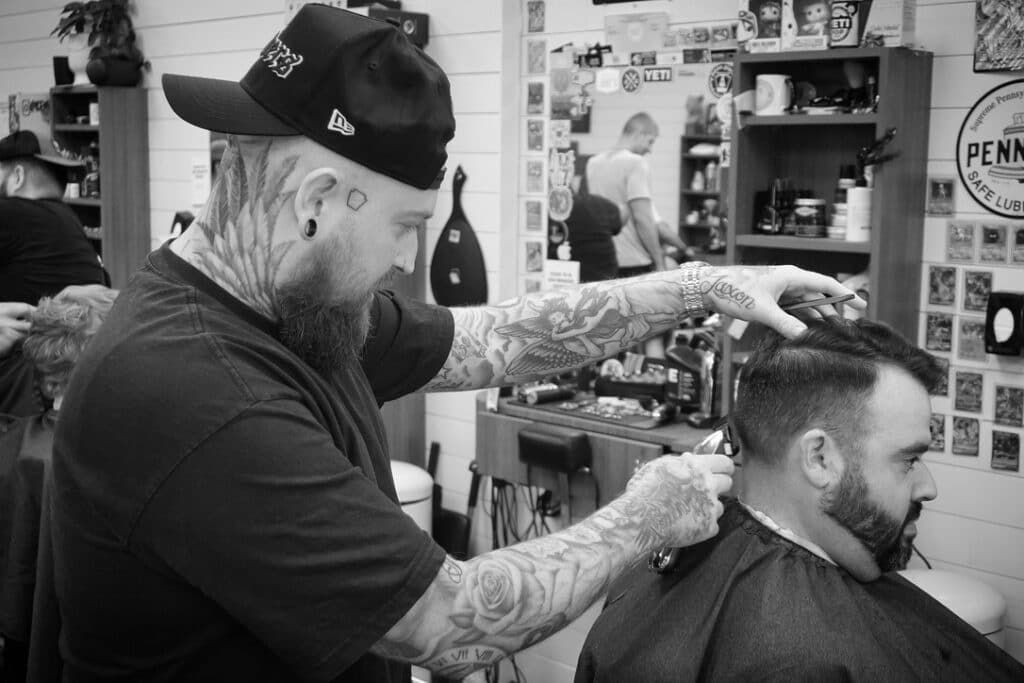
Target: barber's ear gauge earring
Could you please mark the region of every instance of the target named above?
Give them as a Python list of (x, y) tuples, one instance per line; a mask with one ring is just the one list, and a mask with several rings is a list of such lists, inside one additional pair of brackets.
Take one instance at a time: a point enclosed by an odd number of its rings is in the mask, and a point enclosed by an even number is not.
[(305, 239), (312, 239), (315, 235), (317, 231), (317, 222), (313, 219), (308, 219), (303, 228), (303, 235)]

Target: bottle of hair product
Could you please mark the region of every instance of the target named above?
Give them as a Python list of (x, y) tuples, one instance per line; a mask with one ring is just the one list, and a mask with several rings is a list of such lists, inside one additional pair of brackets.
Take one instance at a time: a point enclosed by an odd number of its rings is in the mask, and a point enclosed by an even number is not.
[(705, 166), (705, 189), (709, 192), (718, 192), (718, 165), (713, 159)]
[(691, 190), (700, 192), (705, 190), (706, 184), (704, 174), (700, 170), (696, 170), (693, 175), (690, 185)]
[(847, 190), (847, 206), (846, 241), (865, 242), (870, 240), (871, 230), (872, 188), (866, 186), (865, 181), (859, 179), (856, 186)]

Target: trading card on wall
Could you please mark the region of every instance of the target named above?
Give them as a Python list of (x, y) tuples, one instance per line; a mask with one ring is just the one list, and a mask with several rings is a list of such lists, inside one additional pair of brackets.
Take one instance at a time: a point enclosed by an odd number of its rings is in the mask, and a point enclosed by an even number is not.
[(987, 359), (985, 347), (985, 320), (979, 319), (960, 318), (959, 335), (957, 357), (965, 360), (982, 361)]
[(525, 266), (524, 270), (527, 272), (542, 272), (545, 258), (543, 241), (530, 240), (525, 242), (524, 246)]
[(527, 0), (527, 16), (528, 18), (527, 31), (531, 33), (537, 33), (544, 32), (545, 24), (545, 15), (546, 13), (545, 0)]
[(995, 407), (994, 422), (1000, 425), (1018, 427), (1024, 427), (1024, 388), (1020, 387), (1003, 385), (995, 385)]
[(544, 139), (545, 119), (539, 118), (528, 118), (525, 122), (525, 138), (526, 150), (532, 152), (543, 152), (545, 149)]
[(981, 226), (981, 242), (979, 259), (983, 262), (992, 262), (1005, 263), (1007, 259), (1007, 237), (1006, 233), (1007, 227), (1005, 224), (987, 224), (983, 223)]
[(523, 203), (523, 228), (524, 232), (531, 232), (540, 233), (543, 229), (546, 223), (545, 219), (546, 211), (544, 205), (544, 200), (539, 199), (526, 199)]
[(933, 351), (950, 351), (952, 347), (952, 330), (953, 318), (951, 314), (929, 313), (926, 318), (925, 349)]
[(978, 419), (958, 416), (954, 416), (952, 427), (952, 452), (954, 455), (979, 456), (980, 424)]
[(542, 291), (542, 278), (536, 277), (526, 277), (523, 281), (523, 289), (526, 294)]
[(988, 300), (992, 287), (992, 271), (971, 271), (967, 270), (964, 275), (964, 287), (963, 310), (986, 311)]
[(945, 414), (931, 413), (930, 424), (931, 441), (929, 447), (930, 451), (945, 452)]
[(992, 435), (992, 448), (991, 469), (1019, 472), (1020, 438), (1018, 433), (993, 430)]
[(526, 194), (543, 194), (545, 191), (546, 177), (545, 160), (541, 157), (536, 158), (527, 158), (523, 160), (522, 171), (522, 191)]
[(571, 121), (567, 119), (550, 120), (550, 146), (557, 149), (568, 149), (571, 145), (571, 139), (570, 135), (571, 129)]
[(527, 59), (526, 70), (527, 74), (536, 75), (547, 73), (547, 44), (545, 40), (527, 40), (526, 59)]
[(947, 261), (974, 261), (974, 244), (975, 224), (967, 222), (948, 221), (947, 226)]
[(1011, 227), (1010, 232), (1011, 236), (1010, 241), (1011, 246), (1010, 251), (1010, 261), (1014, 264), (1024, 264), (1024, 224), (1016, 224)]
[(926, 213), (933, 216), (954, 215), (954, 204), (953, 195), (955, 184), (953, 178), (928, 178), (928, 193)]
[(981, 412), (983, 396), (983, 373), (955, 371), (954, 404), (956, 410), (968, 412)]
[(948, 379), (950, 363), (949, 359), (931, 354), (937, 363), (940, 370), (939, 378), (931, 391), (930, 395), (937, 396), (948, 396)]
[(526, 115), (542, 115), (545, 111), (545, 82), (537, 80), (535, 81), (528, 81), (526, 85)]
[(956, 297), (956, 268), (948, 267), (930, 266), (929, 271), (929, 303), (939, 305), (955, 305)]

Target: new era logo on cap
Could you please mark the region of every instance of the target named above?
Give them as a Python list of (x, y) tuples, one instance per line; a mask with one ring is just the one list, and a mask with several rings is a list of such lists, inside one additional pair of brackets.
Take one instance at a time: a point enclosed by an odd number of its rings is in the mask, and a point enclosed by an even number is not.
[(355, 128), (338, 109), (334, 108), (331, 118), (327, 125), (327, 129), (347, 136), (351, 136), (355, 134)]

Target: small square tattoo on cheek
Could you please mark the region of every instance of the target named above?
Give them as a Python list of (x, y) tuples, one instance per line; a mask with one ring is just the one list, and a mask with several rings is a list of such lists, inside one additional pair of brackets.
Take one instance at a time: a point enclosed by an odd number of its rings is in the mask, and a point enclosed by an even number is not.
[(347, 202), (348, 207), (354, 211), (358, 211), (367, 201), (367, 197), (364, 193), (357, 189), (352, 189), (349, 194)]

